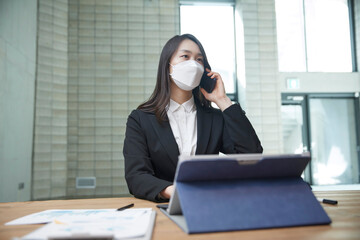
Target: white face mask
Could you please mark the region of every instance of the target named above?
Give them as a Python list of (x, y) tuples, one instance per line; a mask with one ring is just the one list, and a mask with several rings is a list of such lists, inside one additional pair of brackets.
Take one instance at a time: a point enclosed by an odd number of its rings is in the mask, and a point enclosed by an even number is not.
[(171, 74), (170, 74), (173, 80), (178, 87), (186, 91), (190, 91), (192, 90), (199, 85), (204, 71), (204, 67), (199, 63), (193, 60), (189, 60), (178, 63), (175, 66), (170, 64), (172, 66), (173, 70)]

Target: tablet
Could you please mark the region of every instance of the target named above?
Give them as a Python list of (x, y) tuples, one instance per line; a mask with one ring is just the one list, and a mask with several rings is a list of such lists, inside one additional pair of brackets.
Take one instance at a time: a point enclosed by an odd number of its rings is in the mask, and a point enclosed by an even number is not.
[(167, 213), (171, 215), (181, 215), (182, 213), (176, 183), (181, 182), (207, 181), (230, 180), (265, 178), (300, 177), (310, 160), (310, 153), (306, 152), (301, 154), (241, 154), (219, 155), (206, 155), (184, 156), (179, 156), (179, 160), (174, 181), (174, 192), (169, 202)]

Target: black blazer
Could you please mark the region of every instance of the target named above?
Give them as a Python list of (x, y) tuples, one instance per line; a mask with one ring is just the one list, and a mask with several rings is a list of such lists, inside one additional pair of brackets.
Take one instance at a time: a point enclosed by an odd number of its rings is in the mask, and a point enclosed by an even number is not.
[[(153, 201), (160, 201), (157, 197), (160, 192), (168, 186), (173, 184), (179, 153), (178, 146), (172, 132), (169, 122), (159, 123), (154, 114), (145, 112), (137, 109), (132, 111), (128, 118), (125, 138), (123, 152), (125, 160), (125, 176), (130, 193), (139, 198), (147, 199)], [(205, 108), (196, 103), (197, 111), (197, 145), (196, 154), (217, 154), (220, 152), (227, 154), (234, 153), (262, 153), (262, 146), (251, 124), (245, 115), (239, 104), (234, 104), (228, 108), (223, 112), (217, 109), (213, 109)]]

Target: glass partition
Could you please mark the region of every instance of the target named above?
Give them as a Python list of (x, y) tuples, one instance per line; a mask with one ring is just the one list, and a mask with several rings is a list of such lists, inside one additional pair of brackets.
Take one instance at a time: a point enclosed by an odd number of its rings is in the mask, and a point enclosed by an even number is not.
[(340, 99), (322, 98), (315, 98), (309, 100), (310, 115), (312, 160), (311, 164), (313, 184), (318, 185), (346, 184), (359, 183), (359, 169), (357, 152), (355, 111), (354, 100), (344, 98)]

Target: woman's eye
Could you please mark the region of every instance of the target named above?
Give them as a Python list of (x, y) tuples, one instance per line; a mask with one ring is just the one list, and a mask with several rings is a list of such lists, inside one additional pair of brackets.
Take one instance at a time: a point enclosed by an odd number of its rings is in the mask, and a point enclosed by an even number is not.
[(183, 55), (180, 57), (188, 58), (188, 55)]

